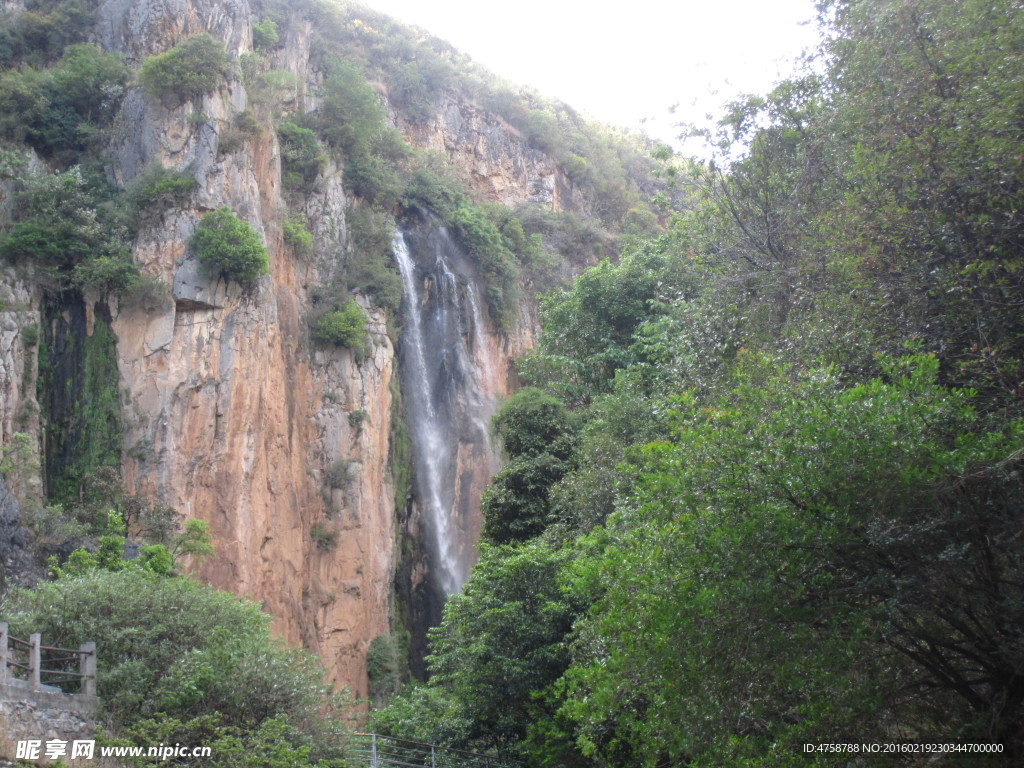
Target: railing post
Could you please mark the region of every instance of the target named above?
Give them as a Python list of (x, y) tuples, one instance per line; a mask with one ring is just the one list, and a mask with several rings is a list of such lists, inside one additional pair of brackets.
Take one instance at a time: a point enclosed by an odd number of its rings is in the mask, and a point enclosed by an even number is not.
[(9, 652), (8, 648), (9, 642), (9, 632), (8, 623), (4, 622), (0, 622), (0, 685), (6, 684), (8, 679), (8, 668)]
[(97, 669), (96, 646), (95, 642), (88, 642), (81, 645), (79, 650), (80, 654), (79, 659), (80, 663), (79, 672), (83, 675), (81, 693), (90, 696), (96, 696), (97, 676)]
[(376, 734), (371, 734), (371, 768), (378, 768), (377, 757), (377, 738)]
[(29, 661), (30, 685), (32, 690), (37, 691), (41, 690), (41, 633), (35, 633), (30, 635), (29, 644)]
[(436, 768), (435, 747), (434, 745), (431, 745), (431, 768)]

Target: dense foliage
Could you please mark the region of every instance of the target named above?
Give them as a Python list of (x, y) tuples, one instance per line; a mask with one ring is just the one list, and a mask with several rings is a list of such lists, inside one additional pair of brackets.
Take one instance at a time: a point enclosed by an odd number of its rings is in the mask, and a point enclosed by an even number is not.
[[(663, 236), (631, 239), (618, 263), (603, 263), (542, 303), (544, 330), (538, 350), (521, 361), (522, 376), (536, 387), (511, 399), (495, 420), (510, 459), (484, 496), (485, 536), (504, 545), (487, 547), (463, 594), (452, 599), (432, 640), (429, 682), (402, 693), (372, 721), (390, 732), (442, 738), (452, 745), (517, 753), (534, 765), (777, 766), (850, 763), (850, 756), (801, 755), (805, 742), (999, 743), (999, 756), (897, 754), (872, 758), (876, 765), (1017, 765), (1024, 755), (1023, 571), (1020, 505), (1024, 443), (1020, 255), (1021, 106), (1023, 18), (1014, 4), (835, 0), (821, 5), (827, 39), (814, 66), (766, 96), (738, 103), (711, 139), (720, 157), (675, 176), (694, 195)], [(519, 610), (524, 563), (549, 568), (530, 588), (538, 610)], [(538, 115), (537, 141), (557, 141)]]
[(37, 274), (47, 277), (57, 289), (71, 286), (114, 293), (124, 291), (137, 281), (138, 270), (133, 262), (127, 240), (129, 231), (114, 208), (108, 204), (109, 189), (105, 184), (85, 175), (79, 166), (63, 173), (42, 174), (25, 178), (22, 190), (16, 199), (16, 221), (0, 242), (0, 256), (13, 263), (31, 264)]
[(123, 99), (130, 73), (118, 54), (102, 54), (94, 45), (76, 44), (68, 47), (59, 61), (49, 68), (39, 70), (29, 67), (0, 72), (0, 135), (19, 141), (26, 141), (43, 155), (64, 159), (86, 150), (104, 140)]
[(226, 205), (205, 215), (200, 221), (189, 243), (201, 265), (212, 276), (226, 278), (250, 287), (262, 275), (269, 271), (266, 250), (259, 235), (251, 226), (241, 219)]
[[(98, 690), (105, 713), (141, 745), (152, 732), (172, 733), (181, 743), (206, 744), (204, 737), (268, 740), (263, 730), (276, 723), (273, 743), (291, 757), (279, 765), (301, 765), (311, 750), (326, 757), (324, 709), (332, 703), (314, 661), (300, 652), (287, 650), (269, 636), (269, 618), (254, 604), (186, 579), (159, 576), (144, 568), (129, 567), (117, 569), (97, 568), (5, 596), (0, 610), (16, 636), (40, 631), (50, 644), (74, 648), (86, 641), (96, 641), (98, 652)], [(216, 753), (214, 765), (233, 765), (226, 754)], [(144, 720), (154, 716), (164, 730)], [(340, 732), (335, 732), (335, 752), (340, 748)]]
[(203, 32), (184, 39), (165, 52), (151, 57), (144, 61), (138, 75), (139, 81), (146, 93), (172, 107), (188, 100), (194, 99), (214, 89), (224, 81), (229, 71), (229, 61), (223, 44)]
[(367, 320), (366, 313), (355, 300), (350, 298), (339, 308), (326, 313), (318, 319), (311, 335), (315, 341), (343, 346), (351, 349), (358, 354), (364, 354), (368, 348), (366, 326)]
[[(516, 321), (524, 284), (552, 279), (561, 258), (609, 257), (619, 246), (608, 230), (627, 232), (619, 254), (543, 300), (540, 348), (519, 363), (526, 384), (494, 418), (508, 460), (483, 496), (484, 544), (472, 578), (431, 636), (430, 680), (399, 693), (373, 716), (371, 727), (408, 738), (513, 754), (539, 766), (786, 766), (808, 762), (799, 750), (806, 742), (997, 742), (1005, 751), (984, 764), (1012, 766), (1024, 759), (1024, 603), (1021, 522), (1024, 368), (1021, 243), (1024, 15), (1013, 0), (825, 0), (819, 4), (826, 40), (813, 65), (769, 94), (738, 103), (710, 138), (716, 162), (673, 165), (659, 181), (646, 145), (592, 125), (568, 108), (498, 82), (449, 47), (364, 9), (311, 0), (285, 5), (266, 0), (252, 31), (255, 50), (237, 62), (253, 105), (218, 132), (218, 152), (226, 157), (274, 124), (290, 212), (281, 212), (281, 234), (294, 255), (312, 260), (325, 237), (308, 198), (325, 184), (324, 170), (341, 167), (352, 204), (346, 213), (349, 240), (312, 294), (311, 338), (365, 353), (368, 337), (358, 292), (396, 314), (402, 291), (390, 254), (393, 219), (420, 207), (431, 210), (476, 259), (492, 320), (505, 329)], [(190, 546), (116, 488), (122, 436), (115, 339), (101, 300), (87, 335), (85, 295), (152, 293), (129, 256), (132, 232), (163, 212), (189, 206), (198, 183), (192, 172), (150, 167), (120, 191), (101, 157), (131, 78), (123, 60), (84, 43), (97, 14), (94, 2), (31, 0), (0, 23), (0, 138), (33, 149), (53, 170), (20, 179), (0, 255), (36, 278), (49, 296), (43, 323), (20, 338), (38, 349), (50, 502), (26, 510), (27, 523), (54, 553), (81, 536), (98, 540), (55, 568), (56, 582), (6, 597), (4, 616), (60, 644), (99, 640), (106, 712), (130, 740), (212, 744), (223, 764), (304, 765), (329, 756), (320, 715), (334, 711), (309, 660), (274, 645), (257, 608), (174, 577), (173, 546)], [(487, 108), (556, 160), (593, 205), (597, 221), (527, 205), (515, 211), (479, 201), (444, 156), (411, 151), (385, 115), (383, 91), (403, 128), (427, 123), (449, 95)], [(142, 63), (139, 84), (170, 108), (209, 93), (234, 73), (222, 44), (199, 34)], [(209, 273), (251, 286), (268, 267), (262, 238), (228, 208), (204, 215), (189, 245)], [(268, 55), (288, 31), (291, 9), (313, 22), (316, 63), (326, 76), (309, 103), (291, 74), (268, 71)], [(369, 650), (375, 704), (382, 704), (403, 673), (394, 637), (382, 636)], [(133, 528), (151, 539), (129, 565), (123, 547)], [(319, 550), (331, 550), (339, 532), (322, 523), (310, 531)], [(9, 450), (0, 471), (26, 471), (29, 451)], [(0, 163), (5, 178), (28, 163), (4, 145)], [(348, 483), (349, 464), (338, 462), (324, 478), (331, 489)], [(918, 755), (888, 755), (878, 764), (921, 765)], [(957, 754), (934, 763), (970, 766), (975, 756)]]

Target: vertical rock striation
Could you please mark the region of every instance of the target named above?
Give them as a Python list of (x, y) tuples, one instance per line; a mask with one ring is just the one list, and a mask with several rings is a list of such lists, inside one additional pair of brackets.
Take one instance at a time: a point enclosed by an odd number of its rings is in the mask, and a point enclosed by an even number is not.
[[(312, 347), (307, 327), (315, 288), (326, 283), (349, 247), (342, 169), (330, 164), (301, 206), (314, 232), (315, 256), (299, 259), (283, 241), (279, 221), (296, 202), (283, 199), (280, 150), (273, 130), (226, 145), (238, 115), (252, 106), (244, 84), (234, 75), (213, 92), (171, 108), (133, 88), (123, 101), (120, 132), (111, 149), (115, 180), (126, 184), (151, 165), (191, 173), (199, 185), (186, 207), (154, 212), (143, 224), (132, 249), (143, 274), (161, 285), (168, 298), (154, 306), (110, 305), (125, 422), (122, 475), (128, 489), (209, 523), (218, 554), (197, 569), (201, 579), (262, 602), (282, 638), (320, 654), (331, 680), (364, 697), (368, 692), (366, 653), (371, 640), (393, 628), (392, 596), (400, 522), (415, 527), (421, 520), (396, 521), (408, 500), (396, 497), (393, 433), (397, 366), (384, 311), (357, 296), (369, 316), (370, 350), (358, 360), (349, 349)], [(454, 546), (459, 563), (447, 588), (464, 580), (479, 529), (479, 496), (495, 465), (485, 435), (490, 406), (511, 387), (511, 361), (532, 343), (532, 308), (523, 306), (519, 333), (495, 333), (475, 297), (481, 290), (468, 264), (449, 268), (458, 297), (455, 336), (442, 342), (459, 348), (462, 373), (472, 379), (471, 403), (456, 404), (470, 419), (454, 429), (449, 475), (453, 523), (464, 533)], [(514, 130), (479, 108), (448, 99), (430, 125), (399, 125), (413, 144), (445, 151), (489, 198), (508, 204), (532, 201), (563, 209), (586, 210), (585, 202), (550, 159), (530, 147)], [(253, 14), (246, 0), (104, 0), (94, 38), (105, 50), (119, 51), (134, 65), (191, 34), (208, 33), (224, 44), (232, 59), (251, 52)], [(8, 270), (0, 276), (0, 435), (6, 446), (14, 432), (26, 432), (39, 444), (35, 392), (36, 350), (25, 342), (25, 328), (39, 324), (40, 295), (23, 276)], [(247, 221), (266, 243), (271, 270), (249, 289), (205, 274), (186, 245), (203, 213), (226, 205)], [(294, 93), (275, 96), (286, 111), (313, 107), (322, 75), (311, 61), (310, 23), (296, 17), (285, 29), (268, 65), (295, 75)], [(8, 503), (1, 525), (27, 536)], [(439, 290), (422, 267), (413, 279), (426, 292)], [(8, 217), (7, 188), (0, 188), (0, 223)], [(23, 498), (41, 494), (36, 487), (13, 489)]]

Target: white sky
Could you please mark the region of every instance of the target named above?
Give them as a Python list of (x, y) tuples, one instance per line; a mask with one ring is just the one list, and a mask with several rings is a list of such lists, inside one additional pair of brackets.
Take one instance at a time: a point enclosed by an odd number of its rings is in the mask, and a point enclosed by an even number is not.
[[(614, 4), (573, 0), (508, 0), (496, 4), (480, 0), (358, 0), (365, 5), (422, 28), (448, 42), (496, 74), (516, 84), (530, 85), (543, 95), (562, 100), (588, 116), (613, 125), (639, 129), (645, 117), (647, 134), (670, 142), (679, 131), (671, 127), (678, 122), (705, 122), (705, 115), (740, 93), (763, 93), (792, 70), (795, 57), (818, 38), (811, 20), (814, 16), (813, 0), (620, 0)], [(668, 109), (678, 104), (674, 116)]]

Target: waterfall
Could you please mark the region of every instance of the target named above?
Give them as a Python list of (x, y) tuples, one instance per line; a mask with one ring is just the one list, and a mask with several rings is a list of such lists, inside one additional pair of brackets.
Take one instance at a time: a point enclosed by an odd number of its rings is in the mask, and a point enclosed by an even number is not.
[(475, 538), (479, 528), (479, 493), (497, 465), (489, 439), (488, 424), (495, 403), (487, 388), (493, 387), (495, 366), (488, 349), (480, 297), (469, 263), (446, 229), (425, 213), (419, 221), (404, 225), (394, 234), (393, 249), (403, 282), (403, 325), (400, 339), (401, 381), (413, 458), (415, 497), (424, 518), (433, 579), (446, 596), (461, 589), (473, 561)]

